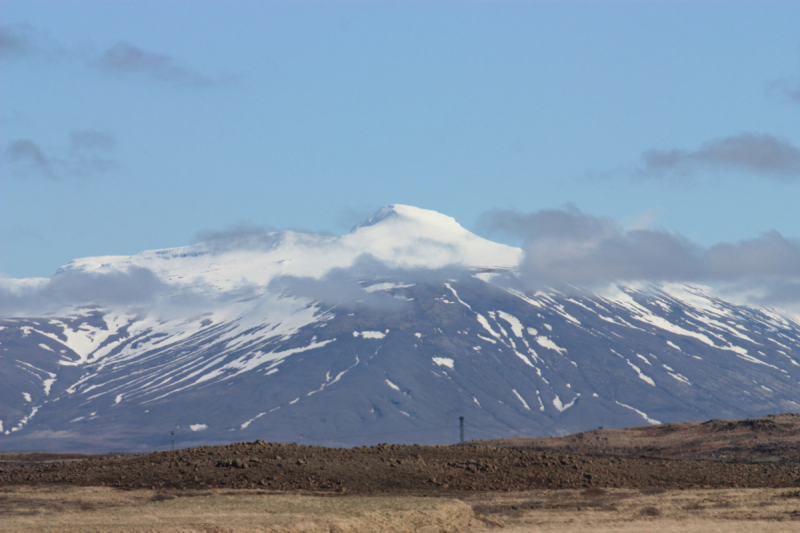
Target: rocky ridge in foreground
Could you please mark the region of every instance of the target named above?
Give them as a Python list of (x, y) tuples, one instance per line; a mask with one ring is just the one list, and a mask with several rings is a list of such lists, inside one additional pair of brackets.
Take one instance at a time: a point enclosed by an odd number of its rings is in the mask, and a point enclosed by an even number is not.
[[(208, 446), (139, 455), (105, 456), (57, 461), (57, 456), (40, 457), (30, 462), (24, 453), (0, 455), (0, 485), (70, 485), (162, 489), (196, 489), (224, 488), (371, 494), (376, 493), (439, 493), (473, 491), (516, 491), (536, 489), (570, 489), (597, 487), (670, 489), (749, 487), (800, 487), (800, 461), (795, 447), (784, 455), (774, 455), (769, 462), (671, 459), (629, 455), (612, 455), (600, 446), (593, 455), (568, 453), (555, 447), (547, 451), (482, 446), (471, 443), (461, 446), (382, 445), (347, 449), (272, 443), (258, 441), (212, 447)], [(706, 424), (735, 436), (737, 428), (743, 421), (713, 421)], [(772, 418), (765, 418), (751, 425), (757, 435), (769, 436)], [(690, 434), (683, 432), (685, 445), (692, 445)], [(792, 416), (796, 425), (800, 416)]]

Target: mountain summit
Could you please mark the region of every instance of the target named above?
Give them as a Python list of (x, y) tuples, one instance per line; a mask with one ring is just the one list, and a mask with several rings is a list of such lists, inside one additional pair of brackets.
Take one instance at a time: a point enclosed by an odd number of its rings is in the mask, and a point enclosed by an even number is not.
[(740, 306), (719, 298), (706, 288), (686, 284), (616, 285), (597, 293), (586, 290), (529, 289), (516, 274), (523, 251), (478, 237), (444, 214), (394, 204), (384, 208), (341, 238), (291, 232), (222, 234), (188, 247), (72, 261), (49, 280), (17, 280), (11, 284), (20, 312), (0, 320), (0, 449), (143, 451), (169, 447), (172, 431), (181, 446), (257, 439), (335, 445), (399, 442), (442, 443), (457, 440), (459, 415), (466, 417), (468, 438), (559, 435), (582, 430), (716, 418), (744, 418), (800, 410), (800, 323), (775, 309)]
[(393, 269), (490, 268), (515, 269), (523, 257), (520, 249), (486, 240), (466, 230), (452, 218), (433, 211), (398, 204), (385, 207), (341, 237), (332, 237), (286, 231), (267, 234), (251, 234), (222, 236), (190, 246), (144, 252), (131, 256), (92, 257), (73, 261), (63, 267), (57, 275), (68, 272), (105, 273), (145, 267), (165, 283), (180, 286), (193, 285), (202, 286), (202, 290), (230, 291), (245, 285), (267, 286), (272, 279), (282, 276), (321, 278), (333, 270), (351, 268), (358, 259), (371, 259)]

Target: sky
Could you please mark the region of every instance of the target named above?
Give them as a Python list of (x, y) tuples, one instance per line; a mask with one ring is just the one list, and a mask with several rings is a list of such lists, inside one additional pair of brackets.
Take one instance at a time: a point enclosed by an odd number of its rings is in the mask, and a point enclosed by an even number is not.
[[(528, 243), (526, 250), (544, 250), (570, 226), (568, 242), (603, 241), (596, 254), (571, 270), (567, 281), (582, 281), (600, 263), (609, 275), (659, 279), (664, 257), (674, 260), (671, 277), (737, 279), (749, 274), (800, 278), (800, 2), (760, 1), (516, 2), (494, 1), (144, 1), (137, 2), (4, 0), (0, 15), (0, 275), (9, 278), (48, 277), (69, 260), (86, 256), (121, 255), (191, 244), (206, 233), (240, 227), (295, 229), (340, 235), (385, 204), (409, 204), (454, 216), (464, 227), (499, 241)], [(559, 263), (536, 264), (527, 263), (539, 276), (563, 271)], [(743, 274), (726, 271), (731, 262), (747, 264)], [(661, 246), (662, 253), (642, 258), (642, 251)]]

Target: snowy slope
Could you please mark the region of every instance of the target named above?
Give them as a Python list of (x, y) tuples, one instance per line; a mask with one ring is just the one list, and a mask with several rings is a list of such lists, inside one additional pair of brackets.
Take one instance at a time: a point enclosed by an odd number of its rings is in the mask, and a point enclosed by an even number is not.
[[(755, 416), (800, 409), (800, 323), (775, 310), (738, 306), (715, 297), (708, 288), (678, 284), (614, 286), (595, 294), (587, 291), (525, 290), (515, 273), (522, 251), (474, 236), (445, 215), (406, 206), (388, 206), (341, 238), (285, 232), (254, 237), (246, 242), (213, 242), (122, 257), (91, 258), (73, 261), (56, 274), (117, 272), (138, 266), (154, 273), (171, 291), (204, 295), (181, 306), (160, 299), (151, 307), (94, 304), (74, 306), (47, 316), (18, 316), (0, 319), (0, 448), (5, 449), (45, 449), (144, 450), (169, 446), (170, 430), (182, 445), (262, 439), (343, 445), (377, 442), (450, 442), (457, 438), (457, 416), (467, 417), (469, 438), (559, 434), (596, 427), (619, 427), (649, 423)], [(357, 294), (344, 304), (325, 295), (351, 282)], [(315, 280), (309, 284), (273, 283), (283, 276)], [(355, 269), (366, 256), (383, 268)]]
[(365, 222), (357, 226), (349, 233), (339, 238), (285, 231), (223, 244), (205, 243), (173, 249), (149, 251), (132, 256), (96, 257), (74, 260), (59, 271), (106, 272), (134, 267), (147, 268), (168, 284), (196, 286), (225, 292), (248, 285), (265, 286), (274, 278), (285, 275), (320, 278), (332, 270), (351, 267), (359, 258), (371, 257), (390, 268), (437, 269), (456, 266), (466, 268), (516, 268), (522, 257), (522, 250), (481, 238), (464, 229), (452, 218), (435, 212), (404, 205), (393, 205), (383, 208)]

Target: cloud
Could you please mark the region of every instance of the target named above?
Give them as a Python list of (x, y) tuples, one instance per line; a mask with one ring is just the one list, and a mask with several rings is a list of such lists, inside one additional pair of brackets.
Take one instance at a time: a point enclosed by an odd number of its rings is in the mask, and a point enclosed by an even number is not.
[(32, 311), (41, 313), (67, 305), (95, 304), (102, 305), (144, 305), (153, 303), (157, 297), (165, 292), (168, 287), (149, 269), (138, 267), (131, 267), (127, 270), (104, 273), (77, 271), (61, 271), (43, 283), (36, 285), (15, 286), (0, 284), (0, 315), (9, 316), (22, 312)]
[(38, 176), (54, 179), (57, 177), (51, 160), (42, 150), (39, 146), (29, 139), (19, 139), (11, 142), (4, 151), (3, 159), (11, 165), (13, 174), (21, 177)]
[(384, 291), (366, 292), (356, 277), (352, 277), (348, 271), (338, 269), (329, 273), (321, 279), (306, 277), (284, 276), (273, 279), (268, 286), (268, 290), (283, 292), (299, 297), (304, 297), (330, 307), (342, 307), (348, 309), (364, 307), (389, 311), (399, 310), (407, 305), (407, 301), (395, 298)]
[(145, 50), (125, 42), (120, 42), (105, 51), (98, 57), (90, 62), (91, 66), (104, 74), (122, 77), (126, 76), (141, 77), (155, 81), (186, 87), (205, 87), (217, 84), (229, 80), (210, 77), (178, 64), (173, 58), (167, 55)]
[(371, 284), (387, 282), (409, 285), (440, 284), (445, 281), (460, 278), (467, 271), (457, 268), (432, 269), (398, 268), (390, 267), (380, 260), (370, 255), (366, 254), (357, 258), (350, 267), (333, 269), (321, 278), (282, 276), (273, 279), (268, 286), (269, 291), (278, 291), (297, 296), (305, 297), (331, 307), (356, 308), (367, 308), (392, 312), (401, 311), (408, 308), (411, 303), (401, 295), (398, 297), (383, 290), (370, 291), (364, 290)]
[(74, 153), (80, 153), (86, 151), (95, 151), (93, 150), (110, 151), (116, 147), (116, 142), (112, 135), (107, 131), (85, 130), (75, 130), (70, 133), (70, 150)]
[(770, 81), (766, 85), (766, 93), (769, 94), (777, 93), (789, 100), (791, 102), (800, 104), (800, 77), (796, 77), (794, 78), (787, 78)]
[(90, 177), (109, 172), (117, 167), (117, 162), (106, 155), (116, 147), (116, 143), (111, 133), (92, 130), (74, 130), (69, 137), (69, 147), (63, 151), (61, 157), (47, 154), (40, 146), (30, 139), (18, 139), (10, 142), (4, 150), (2, 159), (10, 175), (22, 178), (33, 178), (40, 177), (55, 180), (67, 177)]
[(789, 99), (796, 103), (800, 103), (800, 82), (796, 82), (793, 86), (787, 87), (786, 94)]
[(223, 230), (202, 230), (195, 235), (195, 242), (204, 242), (211, 253), (223, 253), (234, 250), (268, 250), (280, 242), (281, 234), (270, 228), (256, 225), (249, 222), (241, 222)]
[(355, 206), (349, 205), (341, 208), (335, 219), (336, 226), (350, 231), (357, 225), (366, 220), (377, 211), (378, 207), (372, 204), (363, 203)]
[(35, 33), (30, 25), (25, 24), (23, 25), (6, 25), (0, 26), (0, 58), (20, 58), (32, 56), (40, 51)]
[(203, 284), (164, 283), (152, 270), (141, 267), (130, 267), (125, 270), (105, 272), (88, 272), (80, 270), (61, 270), (49, 279), (29, 280), (0, 279), (0, 316), (45, 315), (84, 305), (109, 306), (124, 306), (141, 313), (154, 312), (161, 317), (185, 315), (186, 311), (209, 310), (221, 305), (248, 301), (268, 293), (284, 293), (293, 297), (306, 298), (327, 307), (372, 309), (385, 312), (398, 312), (410, 308), (410, 301), (406, 299), (402, 287), (397, 295), (385, 290), (367, 290), (372, 284), (390, 282), (412, 285), (433, 283), (439, 285), (444, 281), (461, 277), (465, 271), (460, 269), (444, 269), (432, 270), (391, 268), (381, 261), (369, 255), (362, 255), (350, 267), (333, 269), (321, 278), (293, 276), (280, 276), (273, 279), (266, 285), (243, 284), (231, 290), (215, 291)]
[(117, 43), (99, 53), (91, 46), (80, 48), (70, 48), (52, 39), (45, 33), (27, 24), (0, 26), (0, 59), (12, 60), (43, 60), (53, 63), (68, 61), (78, 62), (104, 75), (122, 78), (142, 78), (157, 82), (176, 86), (198, 88), (227, 83), (234, 79), (230, 76), (209, 76), (182, 65), (169, 55), (147, 50), (123, 41)]
[(699, 246), (679, 234), (658, 229), (640, 228), (627, 230), (609, 218), (588, 215), (572, 206), (558, 210), (544, 210), (529, 214), (504, 210), (490, 211), (483, 216), (481, 223), (488, 231), (498, 231), (524, 238), (525, 256), (520, 268), (524, 282), (534, 286), (548, 286), (566, 284), (590, 287), (617, 281), (688, 282), (705, 282), (753, 287), (760, 287), (761, 298), (777, 300), (778, 295), (787, 298), (798, 291), (781, 292), (780, 286), (796, 287), (800, 280), (800, 240), (787, 238), (776, 232), (770, 232), (753, 239), (732, 243), (720, 243), (708, 248)]
[(493, 231), (499, 231), (524, 238), (525, 257), (521, 267), (523, 275), (530, 283), (547, 285), (557, 283), (588, 284), (618, 280), (662, 280), (697, 279), (701, 273), (700, 250), (679, 235), (659, 230), (637, 229), (626, 231), (611, 219), (584, 214), (574, 206), (559, 210), (544, 210), (529, 214), (500, 210), (490, 212), (483, 216), (482, 225)]
[(788, 141), (766, 134), (743, 133), (739, 135), (714, 139), (705, 143), (696, 150), (683, 150), (679, 149), (667, 150), (650, 149), (642, 152), (640, 165), (635, 169), (633, 175), (638, 178), (672, 178), (691, 177), (702, 171), (741, 171), (760, 175), (783, 181), (800, 181), (800, 148), (794, 146)]
[(77, 52), (69, 50), (65, 47), (52, 39), (45, 33), (37, 30), (29, 24), (6, 25), (0, 26), (0, 59), (7, 60), (40, 60), (55, 62), (78, 56)]
[(296, 228), (289, 230), (279, 231), (269, 226), (256, 225), (250, 222), (244, 221), (233, 225), (223, 230), (202, 230), (195, 235), (194, 242), (205, 244), (211, 253), (223, 253), (236, 250), (267, 251), (279, 245), (287, 238), (294, 240), (306, 240), (310, 242), (317, 242), (333, 237), (328, 231), (312, 231), (301, 228)]
[(800, 240), (789, 239), (775, 231), (764, 234), (755, 239), (741, 241), (735, 244), (721, 243), (710, 248), (705, 252), (704, 257), (708, 270), (714, 279), (729, 281), (739, 280), (745, 278), (770, 277), (788, 279), (800, 275)]

